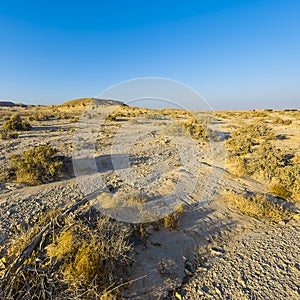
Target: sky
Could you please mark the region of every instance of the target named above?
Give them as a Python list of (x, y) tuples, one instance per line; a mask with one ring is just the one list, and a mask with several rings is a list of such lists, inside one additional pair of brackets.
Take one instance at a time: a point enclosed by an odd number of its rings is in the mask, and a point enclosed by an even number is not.
[[(84, 97), (95, 97), (104, 90), (120, 82), (141, 77), (162, 77), (182, 82), (202, 95), (213, 109), (256, 109), (271, 108), (275, 109), (300, 108), (300, 0), (250, 0), (160, 1), (61, 1), (34, 1), (0, 0), (0, 99), (35, 104), (58, 104), (68, 100)], [(196, 100), (191, 106), (197, 110), (198, 104)]]

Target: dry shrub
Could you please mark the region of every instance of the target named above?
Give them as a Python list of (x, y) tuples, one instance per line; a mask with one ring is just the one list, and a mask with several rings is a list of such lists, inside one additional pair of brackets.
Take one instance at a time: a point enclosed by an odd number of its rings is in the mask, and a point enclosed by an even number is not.
[(187, 121), (182, 123), (184, 124), (183, 125), (186, 129), (189, 134), (190, 134), (192, 138), (196, 139), (200, 139), (207, 140), (208, 138), (207, 130), (205, 126), (201, 124), (193, 117), (189, 117)]
[(49, 120), (50, 116), (47, 114), (43, 113), (39, 112), (41, 113), (36, 113), (32, 115), (34, 116), (30, 116), (30, 120), (41, 121), (45, 121)]
[(187, 111), (186, 111), (182, 109), (168, 108), (164, 108), (166, 109), (161, 109), (161, 113), (165, 115), (166, 116), (170, 116), (175, 119), (175, 118), (179, 118), (187, 114)]
[(18, 133), (17, 132), (5, 131), (0, 131), (0, 139), (3, 140), (15, 139), (19, 137)]
[(254, 111), (250, 113), (252, 117), (257, 117), (262, 118), (267, 117), (270, 115), (266, 112), (262, 111)]
[(293, 121), (290, 119), (283, 119), (279, 117), (275, 117), (272, 121), (273, 124), (284, 125), (288, 125), (292, 124)]
[(57, 238), (56, 244), (52, 244), (47, 247), (47, 251), (48, 255), (52, 257), (55, 256), (60, 259), (64, 258), (65, 256), (70, 254), (72, 251), (73, 246), (74, 242), (74, 238), (73, 234), (71, 230), (65, 230), (67, 231), (62, 231)]
[(62, 172), (63, 162), (55, 158), (56, 153), (57, 154), (58, 150), (47, 145), (39, 145), (34, 148), (25, 151), (19, 155), (12, 155), (11, 158), (9, 167), (6, 171), (6, 180), (16, 180), (17, 182), (21, 182), (31, 184), (40, 184), (50, 182), (56, 180)]
[[(300, 154), (291, 149), (283, 148), (278, 148), (271, 143), (275, 136), (274, 132), (263, 122), (259, 121), (254, 123), (242, 126), (232, 133), (231, 139), (227, 140), (228, 158), (228, 166), (231, 172), (238, 176), (253, 176), (258, 179), (263, 180), (271, 186), (273, 186), (274, 195), (284, 198), (292, 197), (295, 201), (299, 198), (300, 188)], [(280, 187), (284, 187), (285, 191)]]
[(177, 206), (172, 214), (168, 215), (167, 215), (162, 219), (162, 223), (164, 227), (164, 228), (171, 229), (176, 229), (178, 228), (178, 224), (180, 215), (182, 215), (184, 211), (184, 204), (182, 203)]
[(247, 164), (247, 159), (243, 157), (237, 156), (235, 156), (230, 158), (227, 164), (227, 167), (229, 167), (233, 175), (240, 177), (242, 177), (248, 175)]
[(163, 114), (155, 113), (149, 113), (145, 115), (145, 119), (148, 120), (165, 120), (166, 118)]
[(117, 121), (117, 119), (116, 115), (111, 114), (107, 116), (106, 120), (109, 121)]
[(260, 218), (276, 222), (290, 218), (291, 213), (281, 205), (272, 202), (267, 199), (266, 195), (261, 195), (257, 194), (246, 196), (242, 195), (232, 192), (226, 192), (223, 196), (223, 200), (231, 207), (238, 210), (243, 213), (253, 217)]
[(31, 129), (31, 125), (27, 122), (23, 120), (19, 114), (13, 114), (8, 121), (4, 123), (3, 128), (3, 130), (20, 131), (26, 131)]
[[(28, 244), (32, 241), (34, 237), (42, 228), (44, 226), (47, 224), (57, 216), (61, 210), (62, 209), (56, 209), (47, 212), (41, 216), (39, 218), (35, 225), (30, 227), (26, 230), (27, 229), (23, 229), (20, 233), (16, 234), (14, 238), (11, 241), (8, 250), (9, 260), (8, 258), (8, 263), (12, 263), (15, 258), (21, 254), (21, 253)], [(32, 258), (36, 257), (35, 252), (27, 261), (27, 263), (32, 262)]]
[(291, 195), (291, 194), (285, 187), (280, 184), (274, 184), (269, 186), (269, 192), (273, 194), (275, 196), (279, 197), (283, 199), (286, 199), (290, 197)]
[(239, 156), (254, 152), (253, 151), (255, 145), (258, 145), (265, 141), (269, 141), (275, 139), (275, 134), (273, 130), (267, 126), (266, 122), (258, 121), (253, 123), (244, 125), (239, 128), (232, 133), (230, 138), (226, 141), (227, 148), (231, 156)]
[[(131, 240), (132, 230), (130, 226), (101, 215), (93, 209), (89, 209), (74, 215), (69, 215), (64, 221), (60, 219), (59, 224), (55, 221), (51, 231), (18, 271), (10, 277), (0, 293), (0, 298), (9, 299), (121, 299), (118, 295), (121, 286), (126, 285), (129, 277), (129, 265), (132, 260), (131, 252), (132, 246)], [(11, 263), (32, 240), (41, 228), (41, 224), (36, 224), (25, 237), (21, 235), (17, 236), (12, 243), (9, 252), (10, 256), (7, 262)]]
[(185, 136), (187, 134), (186, 130), (183, 125), (179, 122), (175, 121), (173, 121), (170, 125), (166, 126), (163, 127), (162, 133), (165, 135), (174, 136), (178, 137), (181, 136)]
[(132, 247), (130, 242), (131, 228), (120, 222), (115, 221), (103, 216), (98, 216), (91, 222), (84, 220), (71, 220), (73, 224), (68, 228), (60, 233), (55, 242), (47, 247), (47, 253), (50, 257), (54, 257), (58, 258), (60, 271), (64, 279), (68, 281), (70, 287), (74, 289), (82, 289), (86, 288), (92, 284), (94, 284), (99, 292), (105, 291), (109, 287), (115, 284), (127, 272), (122, 273), (122, 266), (126, 267), (131, 260), (129, 253)]
[(250, 162), (248, 162), (250, 173), (260, 177), (266, 180), (270, 183), (283, 186), (287, 191), (294, 194), (299, 193), (300, 189), (300, 165), (299, 156), (297, 153), (293, 154), (293, 151), (289, 149), (280, 149), (273, 146), (269, 144), (262, 144), (257, 150), (254, 154)]

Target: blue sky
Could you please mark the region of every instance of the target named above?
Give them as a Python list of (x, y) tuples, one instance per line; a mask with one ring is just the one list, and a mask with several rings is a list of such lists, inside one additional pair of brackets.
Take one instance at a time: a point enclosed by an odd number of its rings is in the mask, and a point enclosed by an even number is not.
[(299, 108), (300, 96), (300, 0), (272, 0), (248, 1), (244, 0), (220, 1), (215, 0), (197, 1), (45, 1), (0, 1), (0, 99), (4, 99), (36, 104), (56, 104), (75, 98), (96, 96), (103, 90), (119, 82), (139, 77), (157, 76), (176, 80), (188, 85), (203, 95), (214, 109), (293, 108)]

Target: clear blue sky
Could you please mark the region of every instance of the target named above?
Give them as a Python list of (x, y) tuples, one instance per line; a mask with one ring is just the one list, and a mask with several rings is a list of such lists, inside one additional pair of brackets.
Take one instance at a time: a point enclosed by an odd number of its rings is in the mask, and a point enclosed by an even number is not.
[(292, 108), (299, 108), (300, 98), (300, 0), (245, 0), (219, 1), (215, 0), (195, 1), (92, 1), (88, 0), (82, 1), (28, 1), (0, 0), (0, 99), (44, 104), (59, 103), (74, 98), (95, 96), (104, 89), (118, 82), (138, 77), (153, 76), (164, 77), (180, 81), (190, 86), (202, 94), (214, 109)]

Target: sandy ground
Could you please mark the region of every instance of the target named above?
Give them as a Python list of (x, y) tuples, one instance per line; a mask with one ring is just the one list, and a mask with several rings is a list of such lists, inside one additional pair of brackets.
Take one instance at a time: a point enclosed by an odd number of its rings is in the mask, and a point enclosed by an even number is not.
[[(136, 120), (128, 131), (129, 122), (112, 122), (101, 127), (96, 139), (94, 158), (96, 162), (97, 174), (105, 185), (119, 198), (141, 194), (159, 198), (174, 193), (175, 185), (176, 199), (171, 197), (171, 210), (179, 203), (185, 203), (185, 212), (180, 216), (178, 228), (157, 231), (150, 225), (146, 227), (147, 237), (144, 244), (136, 245), (134, 249), (136, 259), (131, 268), (131, 279), (136, 279), (124, 295), (130, 299), (300, 299), (300, 272), (299, 221), (293, 220), (272, 226), (266, 223), (243, 215), (226, 207), (219, 196), (225, 190), (233, 190), (242, 193), (246, 191), (267, 192), (263, 183), (252, 180), (234, 178), (224, 170), (225, 153), (221, 141), (210, 144), (199, 142), (195, 143), (185, 137), (177, 139), (162, 128), (171, 126), (172, 120), (168, 118), (163, 120)], [(84, 193), (100, 186), (90, 186), (84, 188), (88, 174), (83, 174), (79, 181), (71, 173), (58, 182), (32, 187), (17, 183), (0, 183), (0, 255), (5, 256), (8, 243), (12, 236), (26, 230), (46, 211), (74, 203), (83, 197)], [(63, 120), (46, 121), (44, 126), (36, 126), (32, 131), (22, 133), (18, 139), (0, 142), (0, 168), (7, 164), (9, 155), (40, 143), (48, 143), (60, 149), (62, 155), (70, 156), (74, 147), (72, 133), (68, 130), (76, 125)], [(131, 213), (123, 215), (119, 210), (117, 214), (127, 221), (134, 218)], [(216, 122), (211, 126), (220, 130), (224, 122)], [(108, 210), (107, 213), (115, 217), (115, 210)]]

